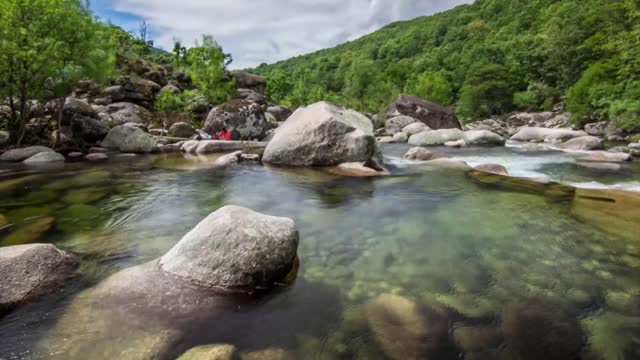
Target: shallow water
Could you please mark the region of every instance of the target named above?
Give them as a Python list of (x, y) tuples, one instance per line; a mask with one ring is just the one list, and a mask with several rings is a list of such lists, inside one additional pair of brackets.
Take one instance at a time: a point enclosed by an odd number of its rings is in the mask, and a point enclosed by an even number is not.
[[(573, 216), (570, 202), (549, 201), (544, 196), (491, 189), (454, 170), (416, 169), (398, 158), (407, 147), (394, 145), (384, 147), (395, 176), (373, 179), (339, 178), (314, 170), (291, 170), (257, 166), (242, 166), (226, 169), (209, 169), (210, 159), (184, 159), (179, 155), (146, 157), (101, 165), (68, 164), (59, 168), (33, 170), (15, 166), (0, 174), (0, 211), (13, 225), (0, 229), (0, 246), (33, 242), (50, 242), (81, 257), (80, 275), (65, 288), (35, 304), (26, 305), (0, 319), (0, 359), (49, 359), (60, 338), (54, 336), (75, 307), (76, 298), (115, 272), (160, 257), (203, 218), (225, 204), (236, 204), (269, 214), (294, 218), (300, 231), (300, 268), (295, 283), (261, 297), (240, 300), (216, 319), (206, 311), (194, 320), (172, 319), (172, 314), (156, 314), (144, 321), (145, 332), (178, 331), (178, 338), (163, 356), (168, 360), (197, 345), (231, 343), (244, 353), (267, 348), (286, 349), (300, 359), (372, 359), (397, 358), (381, 338), (395, 336), (393, 321), (386, 330), (372, 324), (372, 303), (383, 294), (393, 294), (417, 303), (424, 314), (437, 313), (446, 330), (443, 334), (414, 342), (405, 335), (393, 340), (407, 351), (428, 359), (640, 359), (640, 240), (619, 238)], [(640, 171), (634, 163), (614, 172), (579, 167), (568, 154), (556, 153), (524, 153), (516, 148), (439, 150), (475, 163), (503, 163), (514, 176), (545, 176), (568, 183), (594, 182), (608, 186), (638, 182)], [(84, 359), (105, 358), (106, 348), (130, 347), (139, 340), (118, 335), (141, 325), (121, 318), (112, 333), (64, 340), (68, 349), (82, 349)]]

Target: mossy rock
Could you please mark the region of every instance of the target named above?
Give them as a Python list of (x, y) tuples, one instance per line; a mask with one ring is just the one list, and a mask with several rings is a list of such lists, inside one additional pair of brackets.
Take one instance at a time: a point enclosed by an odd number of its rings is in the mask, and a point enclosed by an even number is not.
[(0, 229), (10, 224), (10, 222), (8, 218), (5, 215), (1, 214), (0, 215)]
[(96, 207), (82, 204), (73, 204), (60, 211), (58, 219), (57, 228), (66, 233), (73, 233), (81, 231), (90, 231), (98, 227), (101, 214), (100, 210)]
[(640, 193), (634, 192), (615, 190), (577, 189), (572, 206), (572, 214), (579, 219), (588, 223), (599, 229), (609, 233), (633, 241), (637, 241), (640, 230)]
[(7, 213), (7, 216), (11, 222), (17, 225), (20, 225), (28, 223), (34, 219), (49, 216), (53, 214), (53, 211), (51, 207), (23, 207), (11, 211)]
[(33, 206), (48, 203), (53, 201), (58, 198), (58, 194), (51, 190), (38, 190), (40, 191), (31, 192), (21, 199), (9, 202), (3, 203), (2, 206), (6, 208), (22, 207), (29, 206)]
[(40, 178), (40, 175), (29, 175), (31, 176), (26, 176), (0, 181), (0, 192), (10, 191), (19, 186), (27, 183), (32, 182)]
[(491, 173), (479, 171), (471, 171), (467, 173), (473, 180), (481, 184), (492, 187), (505, 190), (518, 192), (538, 194), (544, 196), (548, 199), (554, 201), (570, 201), (573, 197), (576, 189), (573, 187), (553, 182), (540, 181), (535, 179), (507, 176)]
[(93, 186), (104, 184), (108, 182), (112, 179), (113, 175), (111, 172), (104, 170), (91, 170), (93, 171), (83, 172), (70, 178), (61, 179), (44, 186), (44, 189), (55, 190), (65, 190), (71, 188), (77, 188)]
[(582, 326), (588, 335), (585, 359), (596, 359), (617, 360), (636, 359), (640, 358), (640, 350), (637, 339), (632, 334), (636, 334), (640, 332), (640, 317), (633, 317), (612, 312), (605, 312), (593, 317), (589, 317), (582, 320)]
[(70, 204), (88, 204), (93, 203), (104, 198), (109, 195), (110, 189), (105, 187), (98, 187), (96, 188), (93, 187), (89, 188), (83, 188), (70, 191), (64, 196), (63, 201)]
[(0, 246), (10, 246), (28, 244), (36, 242), (53, 227), (55, 220), (53, 217), (44, 217), (22, 226), (18, 228), (0, 241)]

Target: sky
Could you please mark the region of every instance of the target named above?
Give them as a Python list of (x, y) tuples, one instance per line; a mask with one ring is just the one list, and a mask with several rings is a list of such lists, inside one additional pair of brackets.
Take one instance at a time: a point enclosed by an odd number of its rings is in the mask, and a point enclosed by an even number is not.
[(98, 17), (122, 27), (128, 31), (137, 31), (143, 18), (148, 24), (148, 30), (157, 47), (170, 51), (173, 47), (173, 40), (177, 39), (189, 46), (204, 33), (213, 35), (227, 53), (232, 53), (234, 61), (231, 68), (244, 68), (257, 66), (261, 63), (271, 63), (332, 46), (360, 37), (394, 21), (405, 20), (446, 10), (472, 0), (92, 0), (92, 7)]

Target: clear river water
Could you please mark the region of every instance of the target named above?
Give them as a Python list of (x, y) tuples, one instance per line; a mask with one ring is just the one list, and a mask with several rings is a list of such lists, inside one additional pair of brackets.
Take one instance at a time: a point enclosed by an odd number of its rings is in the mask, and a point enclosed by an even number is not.
[[(421, 359), (640, 359), (640, 223), (626, 231), (638, 237), (621, 236), (574, 215), (570, 201), (552, 201), (543, 195), (490, 187), (456, 170), (427, 167), (400, 159), (408, 146), (388, 145), (383, 148), (393, 176), (374, 178), (343, 178), (312, 169), (286, 169), (255, 165), (240, 165), (224, 169), (211, 169), (211, 158), (184, 158), (179, 154), (146, 156), (97, 164), (71, 163), (51, 168), (27, 168), (21, 165), (0, 164), (0, 213), (12, 225), (0, 226), (0, 246), (47, 241), (80, 257), (79, 275), (57, 292), (0, 318), (0, 359), (136, 359), (126, 348), (148, 345), (130, 329), (140, 327), (138, 321), (122, 319), (106, 333), (89, 331), (76, 338), (55, 336), (62, 326), (85, 321), (98, 323), (107, 320), (80, 316), (64, 321), (79, 309), (73, 302), (115, 272), (150, 261), (164, 254), (204, 217), (226, 204), (241, 205), (263, 213), (294, 218), (300, 232), (299, 270), (293, 283), (227, 308), (222, 316), (214, 318), (207, 312), (191, 321), (167, 321), (173, 314), (158, 314), (144, 321), (147, 328), (175, 333), (170, 349), (150, 358), (173, 359), (192, 347), (209, 344), (234, 344), (241, 355), (267, 349), (280, 349), (298, 359), (398, 359), (390, 342)], [(537, 152), (508, 148), (435, 149), (440, 153), (458, 156), (472, 165), (491, 163), (504, 164), (512, 175), (547, 178), (582, 187), (640, 190), (640, 165), (636, 162), (614, 169), (596, 169), (579, 164), (571, 155), (559, 152)], [(410, 302), (443, 331), (416, 342), (393, 325), (381, 329), (368, 303), (395, 300), (400, 312)], [(68, 353), (55, 355), (62, 342)]]

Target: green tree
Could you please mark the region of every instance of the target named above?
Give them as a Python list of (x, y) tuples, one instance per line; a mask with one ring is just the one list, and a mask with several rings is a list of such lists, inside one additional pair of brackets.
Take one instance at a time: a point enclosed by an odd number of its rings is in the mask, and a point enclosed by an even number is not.
[(210, 103), (220, 103), (226, 101), (232, 97), (235, 91), (235, 84), (228, 80), (226, 68), (230, 61), (230, 56), (224, 53), (221, 46), (217, 43), (211, 35), (202, 35), (202, 43), (196, 43), (196, 46), (188, 49), (188, 56), (189, 68), (193, 82)]
[(344, 92), (347, 96), (357, 100), (361, 111), (364, 111), (365, 107), (365, 98), (371, 94), (373, 88), (378, 81), (377, 71), (373, 62), (365, 59), (358, 58), (353, 60), (349, 73), (347, 74), (346, 85)]
[(453, 100), (453, 91), (449, 82), (442, 73), (437, 73), (425, 72), (410, 80), (405, 87), (405, 92), (412, 95), (431, 101), (447, 106), (451, 104)]
[(512, 81), (505, 67), (498, 64), (488, 64), (480, 62), (471, 70), (460, 92), (460, 99), (458, 103), (458, 112), (464, 121), (477, 120), (482, 117), (501, 114), (512, 110), (513, 106), (513, 96)]
[(266, 95), (273, 101), (277, 103), (283, 103), (288, 96), (290, 95), (294, 87), (294, 85), (291, 81), (289, 76), (282, 71), (278, 70), (273, 73), (269, 74), (266, 79), (267, 81)]
[(0, 94), (2, 98), (7, 98), (11, 109), (10, 136), (11, 143), (19, 145), (24, 138), (26, 123), (29, 118), (28, 103), (32, 100), (44, 100), (54, 98), (63, 99), (76, 82), (83, 77), (104, 73), (109, 66), (110, 56), (103, 46), (104, 42), (97, 37), (98, 30), (86, 6), (78, 0), (13, 0), (0, 2)]

